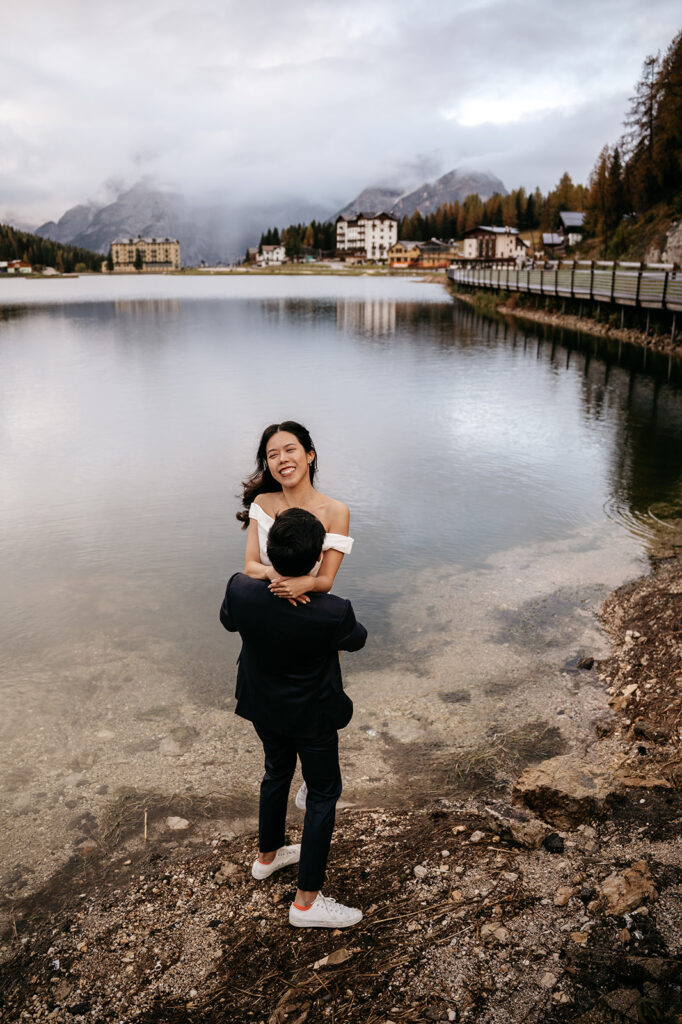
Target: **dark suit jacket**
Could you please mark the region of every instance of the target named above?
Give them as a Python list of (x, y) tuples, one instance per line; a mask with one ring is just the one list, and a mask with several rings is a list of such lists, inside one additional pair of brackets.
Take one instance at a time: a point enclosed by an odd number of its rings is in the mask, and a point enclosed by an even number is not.
[(238, 572), (229, 579), (219, 618), (226, 630), (239, 632), (242, 639), (236, 686), (237, 714), (267, 729), (294, 736), (308, 737), (344, 727), (352, 718), (352, 702), (343, 690), (338, 654), (339, 650), (356, 651), (364, 646), (367, 634), (365, 628), (357, 622), (350, 601), (328, 594), (311, 593), (309, 604), (293, 606), (289, 602), (270, 593), (267, 580), (256, 580)]

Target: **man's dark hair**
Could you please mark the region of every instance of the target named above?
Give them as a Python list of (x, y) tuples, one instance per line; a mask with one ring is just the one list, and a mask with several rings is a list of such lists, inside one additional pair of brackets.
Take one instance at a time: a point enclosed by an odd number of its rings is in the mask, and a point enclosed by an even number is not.
[(300, 508), (290, 508), (278, 514), (268, 534), (267, 553), (275, 570), (283, 576), (294, 577), (308, 575), (320, 557), (325, 536), (324, 526), (312, 513)]

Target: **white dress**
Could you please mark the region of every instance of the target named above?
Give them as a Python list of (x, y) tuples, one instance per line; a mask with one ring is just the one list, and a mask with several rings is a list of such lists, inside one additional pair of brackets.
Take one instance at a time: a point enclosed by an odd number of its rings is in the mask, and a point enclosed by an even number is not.
[[(249, 518), (257, 520), (260, 558), (261, 563), (267, 565), (272, 564), (267, 555), (267, 540), (270, 529), (275, 519), (269, 515), (254, 501), (249, 508)], [(352, 537), (334, 533), (326, 533), (322, 548), (323, 553), (332, 548), (344, 554), (350, 554), (354, 542)], [(321, 558), (309, 575), (317, 576), (321, 562)]]

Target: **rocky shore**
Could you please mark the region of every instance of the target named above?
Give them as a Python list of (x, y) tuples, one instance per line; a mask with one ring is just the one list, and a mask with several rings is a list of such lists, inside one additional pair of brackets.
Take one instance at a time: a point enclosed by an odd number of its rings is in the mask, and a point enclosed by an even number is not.
[[(640, 329), (614, 326), (605, 321), (599, 321), (589, 318), (520, 304), (517, 300), (520, 296), (516, 295), (505, 302), (492, 302), (491, 307), (498, 313), (504, 316), (548, 325), (581, 333), (614, 340), (646, 348), (650, 350), (678, 357), (682, 354), (682, 333), (678, 330), (675, 340), (671, 341), (671, 334), (647, 334)], [(480, 301), (475, 294), (449, 290), (456, 299), (479, 309)]]
[(0, 1006), (7, 1021), (261, 1022), (268, 1024), (470, 1021), (479, 1024), (576, 1021), (586, 1024), (638, 1021), (682, 1022), (682, 560), (662, 561), (652, 574), (616, 590), (602, 606), (602, 621), (613, 645), (608, 659), (584, 659), (577, 671), (595, 676), (609, 705), (571, 752), (549, 758), (541, 743), (525, 757), (525, 770), (509, 775), (507, 758), (482, 773), (471, 761), (455, 773), (442, 764), (432, 769), (422, 802), (410, 809), (350, 808), (340, 810), (330, 866), (329, 893), (366, 910), (362, 925), (345, 932), (298, 932), (288, 927), (286, 910), (296, 885), (293, 868), (257, 885), (248, 872), (256, 847), (253, 833), (233, 835), (217, 824), (167, 816), (147, 843), (139, 828), (127, 831), (123, 799), (116, 843), (92, 842), (37, 894), (13, 900), (0, 951)]

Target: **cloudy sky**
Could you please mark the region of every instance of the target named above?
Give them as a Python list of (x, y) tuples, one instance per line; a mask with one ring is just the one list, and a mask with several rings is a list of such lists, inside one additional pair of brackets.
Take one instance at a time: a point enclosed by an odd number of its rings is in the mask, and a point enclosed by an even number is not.
[(141, 179), (197, 197), (248, 203), (263, 198), (303, 197), (333, 212), (369, 183), (412, 187), (460, 165), (492, 172), (510, 189), (520, 185), (550, 189), (566, 169), (577, 182), (585, 180), (602, 145), (615, 141), (646, 55), (665, 49), (682, 24), (679, 0), (426, 0), (198, 0), (188, 4), (172, 0), (34, 0), (2, 6), (3, 59), (0, 65), (0, 220), (28, 224), (58, 217), (74, 203), (105, 199)]

